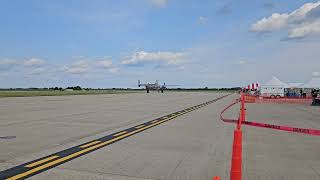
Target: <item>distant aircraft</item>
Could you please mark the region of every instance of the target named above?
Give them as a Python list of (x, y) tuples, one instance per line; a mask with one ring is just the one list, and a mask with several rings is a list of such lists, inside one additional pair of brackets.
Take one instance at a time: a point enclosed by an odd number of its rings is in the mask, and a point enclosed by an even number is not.
[(165, 88), (166, 90), (167, 86), (177, 86), (175, 85), (166, 85), (165, 83), (162, 85), (158, 84), (158, 80), (157, 79), (155, 83), (140, 83), (140, 80), (138, 80), (138, 87), (145, 86), (146, 91), (147, 91), (148, 94), (150, 90), (157, 90), (159, 92), (161, 91), (162, 94), (164, 91)]

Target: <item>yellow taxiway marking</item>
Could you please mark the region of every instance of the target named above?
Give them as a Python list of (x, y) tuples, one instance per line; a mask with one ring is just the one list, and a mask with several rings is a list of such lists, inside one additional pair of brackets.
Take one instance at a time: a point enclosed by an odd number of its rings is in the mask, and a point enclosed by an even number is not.
[(127, 131), (123, 131), (121, 132), (120, 132), (112, 136), (117, 136), (127, 133)]
[(81, 148), (85, 148), (90, 146), (101, 142), (102, 141), (93, 141), (93, 142), (80, 146)]
[(51, 156), (49, 157), (38, 161), (27, 165), (25, 167), (31, 168), (32, 167), (36, 166), (40, 164), (42, 164), (49, 161), (60, 157), (58, 156), (54, 155), (56, 156)]
[[(38, 171), (40, 171), (43, 169), (53, 166), (57, 164), (68, 160), (85, 153), (91, 151), (109, 144), (115, 141), (120, 140), (131, 135), (144, 130), (153, 127), (166, 121), (168, 120), (163, 120), (158, 122), (144, 127), (128, 133), (117, 137), (112, 139), (93, 146), (87, 148), (59, 159), (53, 161), (40, 166), (32, 169), (23, 173), (13, 176), (7, 179), (8, 180), (16, 180), (20, 178), (22, 178)], [(173, 117), (169, 119), (173, 119), (175, 117)]]
[(145, 126), (146, 125), (141, 125), (134, 128), (138, 129)]
[(7, 179), (8, 180), (16, 180), (24, 177), (34, 173), (50, 167), (55, 165), (73, 158), (80, 155), (96, 149), (107, 145), (116, 141), (119, 140), (123, 139), (134, 134), (149, 128), (153, 127), (162, 123), (170, 120), (175, 118), (179, 116), (180, 115), (174, 115), (170, 117), (163, 120), (161, 120), (153, 124), (147, 126), (141, 125), (142, 128), (140, 128), (134, 131), (119, 136), (107, 141), (92, 146), (74, 153), (62, 158), (49, 162), (38, 167), (32, 169), (23, 173), (19, 174), (18, 174)]
[[(163, 123), (187, 113), (193, 111), (193, 110), (198, 108), (204, 106), (204, 104), (199, 106), (186, 109), (176, 114), (174, 113), (163, 117), (157, 120), (154, 120), (152, 124), (147, 125), (143, 124), (136, 127), (135, 126), (136, 130), (130, 132), (124, 133), (126, 131), (122, 131), (120, 135), (120, 133), (116, 134), (118, 136), (113, 138), (107, 141), (94, 141), (90, 143), (89, 143), (82, 146), (81, 147), (85, 148), (81, 150), (68, 155), (63, 157), (57, 156), (53, 156), (39, 161), (28, 165), (26, 165), (32, 167), (32, 169), (8, 178), (10, 180), (14, 180), (26, 177), (43, 170), (46, 169), (51, 168), (57, 165), (61, 164), (65, 162), (73, 159), (77, 157), (98, 149), (108, 145), (112, 143), (130, 136), (140, 132), (158, 125)], [(32, 166), (30, 165), (37, 163), (37, 165)]]

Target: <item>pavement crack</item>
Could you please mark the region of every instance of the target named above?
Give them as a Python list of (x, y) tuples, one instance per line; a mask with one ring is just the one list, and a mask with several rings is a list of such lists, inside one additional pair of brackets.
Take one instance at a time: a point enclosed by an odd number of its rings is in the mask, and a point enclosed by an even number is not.
[(171, 172), (168, 177), (168, 179), (172, 179), (169, 177), (173, 177), (172, 176), (177, 169), (188, 156), (189, 158), (189, 155), (187, 155), (182, 159), (180, 159), (178, 163), (175, 167)]
[(310, 167), (315, 173), (319, 178), (320, 180), (320, 173), (315, 169), (313, 168), (315, 167), (310, 166)]

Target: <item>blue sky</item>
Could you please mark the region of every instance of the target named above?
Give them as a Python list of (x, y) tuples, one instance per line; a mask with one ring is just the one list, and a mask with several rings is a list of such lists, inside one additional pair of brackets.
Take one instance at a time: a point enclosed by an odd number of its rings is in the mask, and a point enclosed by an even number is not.
[(36, 87), (67, 86), (80, 85), (84, 87), (135, 87), (138, 79), (144, 82), (152, 82), (156, 80), (170, 84), (178, 84), (182, 87), (223, 87), (242, 86), (252, 82), (258, 82), (263, 83), (274, 75), (286, 82), (306, 82), (320, 70), (319, 50), (320, 22), (320, 2), (316, 1), (292, 0), (231, 1), (193, 0), (94, 0), (90, 1), (78, 0), (63, 1), (35, 0), (25, 1), (12, 0), (0, 2), (0, 87)]

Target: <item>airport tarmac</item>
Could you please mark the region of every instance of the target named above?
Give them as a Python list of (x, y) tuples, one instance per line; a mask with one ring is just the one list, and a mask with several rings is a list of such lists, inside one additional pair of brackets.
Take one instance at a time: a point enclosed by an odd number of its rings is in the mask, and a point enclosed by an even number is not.
[[(243, 149), (243, 163), (244, 179), (251, 180), (261, 179), (262, 180), (272, 180), (276, 179), (283, 180), (315, 180), (320, 179), (320, 155), (319, 151), (320, 147), (320, 136), (314, 136), (283, 131), (245, 126), (243, 136), (244, 140)], [(320, 108), (314, 106), (294, 104), (247, 104), (247, 120), (277, 125), (287, 126), (303, 128), (320, 129)]]
[[(0, 99), (0, 136), (17, 136), (12, 139), (0, 139), (0, 167), (2, 171), (7, 169), (96, 139), (123, 130), (177, 111), (206, 102), (227, 94), (224, 93), (188, 92), (165, 92), (167, 93), (99, 95), (46, 97), (8, 98)], [(236, 99), (240, 95), (234, 94), (222, 99), (184, 114), (126, 138), (33, 176), (32, 179), (211, 179), (214, 175), (218, 175), (225, 179), (229, 179), (232, 141), (234, 125), (221, 122), (218, 115), (222, 109)], [(320, 173), (319, 137), (252, 127), (244, 127), (243, 164), (244, 179), (320, 179)], [(320, 128), (319, 109), (293, 105), (282, 105), (280, 110), (275, 107), (280, 105), (262, 104), (249, 104), (247, 108), (249, 120), (289, 124), (305, 127)], [(239, 107), (235, 107), (225, 114), (230, 117), (237, 117)]]

